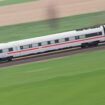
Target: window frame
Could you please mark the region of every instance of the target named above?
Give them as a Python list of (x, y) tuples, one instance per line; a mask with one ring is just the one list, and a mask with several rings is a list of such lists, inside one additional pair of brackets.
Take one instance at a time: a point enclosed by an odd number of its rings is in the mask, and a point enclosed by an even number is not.
[(70, 41), (70, 39), (71, 38), (67, 37), (65, 38), (64, 39), (65, 43), (66, 42)]
[(55, 44), (59, 43), (59, 39), (57, 39), (55, 40), (54, 41)]
[(12, 46), (11, 48), (8, 48), (8, 52), (12, 52), (13, 50)]
[(78, 36), (75, 36), (75, 40), (81, 39), (80, 38), (79, 34)]
[(47, 41), (47, 45), (50, 45), (51, 43), (51, 41)]

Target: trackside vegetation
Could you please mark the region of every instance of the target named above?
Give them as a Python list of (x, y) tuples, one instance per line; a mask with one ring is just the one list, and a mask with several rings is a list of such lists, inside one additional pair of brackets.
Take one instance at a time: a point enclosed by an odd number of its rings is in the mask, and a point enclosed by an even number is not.
[(17, 40), (28, 38), (32, 38), (34, 37), (46, 35), (56, 33), (68, 31), (75, 29), (86, 27), (98, 24), (102, 24), (105, 23), (105, 11), (101, 11), (103, 12), (99, 12), (93, 13), (85, 14), (73, 16), (61, 18), (58, 20), (59, 26), (58, 24), (59, 28), (55, 29), (52, 30), (49, 26), (48, 21), (42, 21), (27, 23), (15, 25), (0, 27), (0, 43), (5, 42)]
[(58, 59), (54, 59), (43, 62), (36, 63), (32, 63), (4, 68), (0, 68), (0, 105), (100, 105), (105, 105), (105, 50), (100, 51), (84, 53), (66, 57)]

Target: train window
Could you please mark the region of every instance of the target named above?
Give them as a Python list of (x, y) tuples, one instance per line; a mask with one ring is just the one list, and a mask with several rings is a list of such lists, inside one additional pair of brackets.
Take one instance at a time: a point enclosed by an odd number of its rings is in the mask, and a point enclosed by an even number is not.
[(3, 53), (3, 50), (0, 49), (0, 53)]
[(41, 43), (43, 47), (44, 46), (47, 45), (47, 42), (45, 41)]
[(20, 46), (20, 49), (23, 49), (23, 46)]
[(55, 40), (55, 43), (59, 43), (59, 40)]
[(32, 46), (33, 47), (37, 47), (39, 45), (37, 43), (33, 43)]
[(10, 52), (13, 51), (13, 48), (8, 48), (9, 53)]
[(69, 38), (65, 38), (65, 41), (69, 41)]
[(32, 44), (29, 44), (29, 48), (32, 48)]
[(96, 33), (86, 34), (86, 38), (91, 37), (98, 36), (102, 35), (102, 32), (98, 32)]
[(96, 34), (101, 35), (102, 35), (102, 32), (99, 32)]
[(85, 37), (85, 35), (78, 36), (80, 37), (80, 39), (86, 38)]
[(47, 41), (47, 44), (51, 44), (51, 41)]
[(38, 43), (38, 46), (42, 46), (42, 43)]
[(77, 39), (81, 39), (80, 38), (79, 36), (75, 36), (76, 41)]
[(20, 46), (20, 49), (25, 49), (32, 48), (32, 44), (27, 44), (29, 45)]
[(70, 37), (70, 41), (75, 40), (75, 37), (71, 36), (73, 37)]
[(92, 33), (90, 34), (86, 34), (86, 38), (96, 36), (98, 35), (96, 33)]
[(51, 40), (49, 43), (47, 40), (47, 45), (48, 43), (51, 44), (55, 44), (55, 40)]
[(24, 44), (23, 49), (28, 49), (29, 47), (29, 45), (25, 45)]
[(58, 41), (62, 42), (65, 42), (65, 39), (63, 38)]

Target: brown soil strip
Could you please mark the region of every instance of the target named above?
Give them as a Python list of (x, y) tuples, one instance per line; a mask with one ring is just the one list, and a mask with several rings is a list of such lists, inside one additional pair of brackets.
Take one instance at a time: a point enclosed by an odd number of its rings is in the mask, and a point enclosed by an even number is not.
[(18, 4), (6, 6), (1, 6), (0, 9), (0, 26), (7, 25), (22, 23), (35, 21), (39, 20), (43, 20), (48, 18), (48, 17), (47, 13), (49, 8), (52, 3), (53, 5), (56, 9), (57, 15), (58, 17), (62, 17), (74, 15), (93, 12), (100, 11), (101, 11), (105, 10), (105, 0), (53, 0), (53, 3), (52, 0), (38, 0), (38, 1), (27, 3)]

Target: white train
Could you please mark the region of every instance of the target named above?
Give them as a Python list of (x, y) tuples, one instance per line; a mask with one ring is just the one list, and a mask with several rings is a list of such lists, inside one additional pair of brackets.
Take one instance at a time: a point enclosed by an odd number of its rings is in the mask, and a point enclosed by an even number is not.
[(83, 48), (86, 47), (99, 45), (97, 44), (105, 41), (105, 25), (100, 25), (100, 26), (88, 28), (77, 30), (66, 32), (50, 35), (39, 37), (28, 39), (21, 40), (17, 41), (14, 41), (6, 43), (1, 43), (0, 46), (0, 61), (5, 60), (11, 61), (13, 58), (18, 57), (24, 56), (32, 54), (34, 54), (42, 52), (50, 51), (64, 48), (80, 46)]

